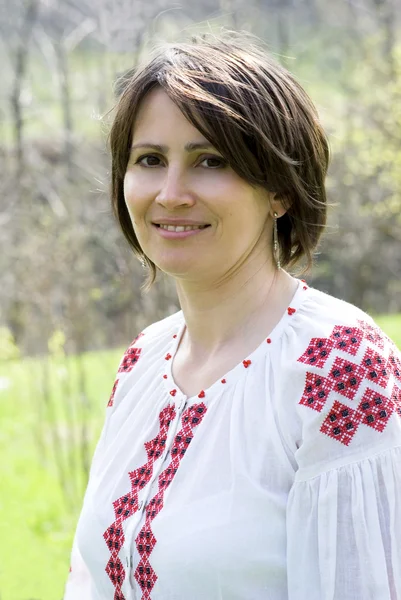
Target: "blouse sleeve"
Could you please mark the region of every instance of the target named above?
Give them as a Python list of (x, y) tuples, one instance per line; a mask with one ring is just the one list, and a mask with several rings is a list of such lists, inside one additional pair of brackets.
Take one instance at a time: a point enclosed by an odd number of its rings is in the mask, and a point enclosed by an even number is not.
[(377, 328), (370, 324), (364, 331), (375, 335), (365, 336), (361, 330), (354, 330), (352, 334), (358, 347), (347, 360), (335, 358), (327, 369), (315, 369), (306, 373), (304, 393), (299, 408), (304, 411), (303, 439), (295, 456), (299, 467), (287, 502), (287, 544), (288, 600), (401, 600), (401, 354), (394, 344)]
[(328, 471), (310, 480), (295, 483), (290, 492), (287, 509), (287, 546), (288, 600), (401, 600), (401, 447), (399, 446), (352, 464)]

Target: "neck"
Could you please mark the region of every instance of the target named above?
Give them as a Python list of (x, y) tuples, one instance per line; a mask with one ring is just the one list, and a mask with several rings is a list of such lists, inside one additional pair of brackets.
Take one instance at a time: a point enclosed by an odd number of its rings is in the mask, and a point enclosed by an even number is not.
[(257, 335), (272, 329), (281, 317), (286, 306), (295, 291), (297, 284), (295, 280), (283, 270), (279, 271), (272, 264), (266, 264), (252, 268), (243, 266), (233, 275), (221, 281), (199, 282), (177, 281), (177, 292), (186, 323), (186, 329), (180, 345), (185, 347), (185, 352), (200, 363), (210, 359), (229, 347), (244, 336)]

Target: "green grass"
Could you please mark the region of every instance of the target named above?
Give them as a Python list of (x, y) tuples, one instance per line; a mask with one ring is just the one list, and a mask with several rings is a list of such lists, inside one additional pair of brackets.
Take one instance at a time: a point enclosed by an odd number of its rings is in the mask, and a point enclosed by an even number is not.
[[(66, 415), (70, 410), (72, 418), (78, 426), (83, 416), (76, 401), (79, 397), (78, 370), (75, 358), (67, 362), (70, 389), (65, 391), (66, 375), (65, 361), (52, 360), (50, 364), (50, 393), (56, 410), (50, 410), (43, 402), (42, 388), (44, 376), (42, 362), (37, 360), (0, 364), (0, 386), (4, 388), (9, 381), (9, 387), (0, 391), (0, 454), (2, 458), (0, 508), (0, 596), (2, 600), (58, 600), (62, 598), (66, 578), (68, 573), (71, 545), (85, 485), (82, 477), (75, 482), (75, 505), (67, 507), (59, 484), (51, 441), (56, 423), (61, 431), (71, 431)], [(106, 407), (122, 350), (87, 354), (84, 358), (88, 398), (91, 405), (85, 418), (91, 425), (90, 455), (92, 455), (103, 421)], [(70, 460), (71, 456), (64, 452), (64, 461)], [(63, 442), (64, 451), (67, 446), (64, 435)]]
[[(71, 546), (85, 485), (84, 477), (76, 477), (73, 488), (75, 503), (67, 505), (58, 480), (52, 442), (55, 430), (62, 435), (64, 463), (69, 464), (77, 460), (77, 452), (67, 452), (69, 436), (78, 434), (83, 419), (89, 424), (91, 431), (89, 450), (91, 456), (103, 423), (106, 407), (122, 350), (117, 350), (85, 354), (83, 361), (89, 407), (83, 411), (79, 399), (79, 364), (74, 356), (67, 361), (51, 358), (46, 372), (46, 361), (32, 360), (0, 364), (0, 450), (1, 460), (0, 531), (0, 600), (61, 600), (68, 571)], [(401, 315), (376, 317), (376, 321), (401, 349)], [(49, 396), (52, 401), (46, 406), (43, 394), (43, 381), (48, 381)]]

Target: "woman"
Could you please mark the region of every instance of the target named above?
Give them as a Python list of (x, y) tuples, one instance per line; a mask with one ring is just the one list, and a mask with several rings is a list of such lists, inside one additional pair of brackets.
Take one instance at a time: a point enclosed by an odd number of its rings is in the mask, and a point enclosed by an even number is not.
[(132, 74), (119, 101), (111, 133), (113, 205), (123, 231), (137, 256), (149, 267), (149, 286), (158, 269), (175, 279), (181, 310), (141, 331), (122, 358), (95, 455), (74, 542), (65, 600), (147, 599), (158, 600), (401, 600), (401, 355), (394, 344), (361, 309), (312, 288), (286, 270), (304, 260), (309, 267), (326, 219), (325, 177), (328, 163), (328, 144), (312, 102), (292, 76), (245, 36), (230, 34), (159, 48), (141, 69)]

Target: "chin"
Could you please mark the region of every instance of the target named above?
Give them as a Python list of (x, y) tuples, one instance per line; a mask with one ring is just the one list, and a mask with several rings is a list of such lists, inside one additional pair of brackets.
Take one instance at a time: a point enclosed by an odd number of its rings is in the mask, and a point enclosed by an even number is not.
[(194, 260), (159, 260), (161, 261), (155, 262), (156, 266), (163, 272), (171, 277), (187, 279), (193, 279), (198, 277), (200, 272), (198, 265), (194, 264)]

